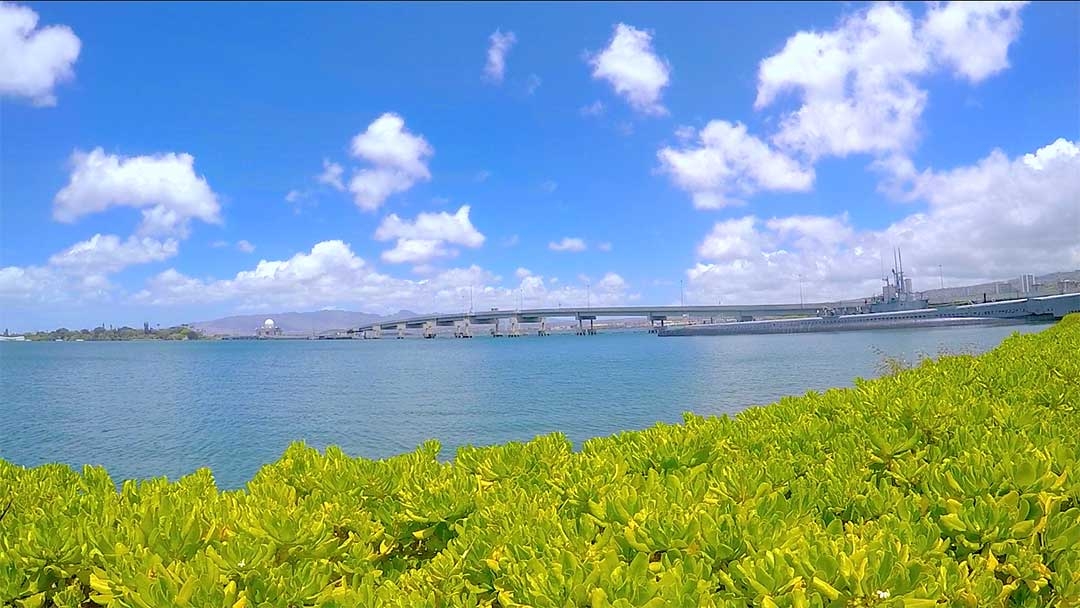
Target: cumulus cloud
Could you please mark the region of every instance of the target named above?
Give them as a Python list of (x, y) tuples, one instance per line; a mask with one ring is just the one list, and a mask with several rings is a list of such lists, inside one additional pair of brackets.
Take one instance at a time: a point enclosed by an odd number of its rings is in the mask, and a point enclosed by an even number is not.
[[(955, 3), (930, 5), (923, 19), (915, 19), (901, 4), (877, 3), (842, 18), (835, 28), (823, 31), (799, 31), (788, 39), (780, 51), (759, 63), (755, 110), (766, 110), (794, 97), (795, 109), (779, 112), (776, 131), (766, 141), (747, 133), (743, 125), (713, 120), (699, 135), (701, 142), (681, 148), (663, 147), (658, 152), (662, 168), (678, 186), (689, 192), (698, 208), (714, 208), (733, 203), (762, 190), (803, 191), (811, 189), (814, 179), (813, 165), (822, 158), (866, 154), (873, 156), (872, 167), (882, 175), (881, 191), (891, 195), (914, 172), (909, 156), (918, 142), (920, 121), (929, 96), (918, 82), (944, 69), (975, 83), (1008, 67), (1008, 49), (1020, 32), (1019, 12), (1024, 2)], [(676, 136), (685, 142), (692, 136), (692, 131), (681, 126)]]
[(338, 163), (332, 162), (328, 159), (323, 159), (323, 172), (315, 178), (318, 182), (332, 187), (336, 190), (341, 191), (345, 191), (345, 186), (342, 179), (344, 172), (344, 168)]
[(78, 305), (86, 302), (111, 300), (114, 287), (109, 281), (106, 275), (101, 273), (74, 273), (52, 266), (0, 267), (0, 302), (4, 302), (5, 306), (2, 312), (10, 312), (20, 307), (32, 307), (40, 305), (51, 306), (64, 303)]
[(953, 2), (931, 6), (928, 10), (922, 32), (931, 51), (958, 74), (976, 83), (1009, 67), (1008, 50), (1012, 42), (1018, 37), (1021, 27), (1019, 12), (1028, 2)]
[(798, 295), (800, 275), (806, 297), (824, 300), (865, 297), (879, 291), (882, 255), (890, 265), (892, 246), (903, 247), (905, 272), (914, 279), (915, 289), (927, 289), (938, 285), (938, 264), (949, 281), (971, 283), (1080, 267), (1080, 147), (1077, 142), (1060, 139), (1032, 153), (1011, 159), (998, 149), (974, 165), (939, 172), (927, 171), (916, 175), (908, 186), (911, 200), (927, 206), (879, 230), (859, 230), (846, 217), (794, 216), (760, 220), (752, 215), (716, 223), (697, 250), (699, 262), (687, 271), (689, 295), (697, 301), (712, 302), (719, 298), (749, 302), (792, 302)]
[(522, 267), (518, 267), (515, 272), (515, 276), (520, 279), (523, 279), (532, 275), (532, 273), (529, 269)]
[(110, 283), (109, 276), (130, 266), (161, 261), (174, 257), (178, 251), (178, 240), (170, 238), (163, 241), (147, 237), (132, 236), (122, 241), (117, 235), (104, 235), (99, 233), (84, 241), (79, 242), (51, 256), (45, 266), (11, 266), (0, 268), (0, 301), (13, 306), (21, 305), (75, 303), (112, 300), (116, 287)]
[(0, 96), (28, 98), (36, 106), (54, 106), (57, 101), (54, 90), (57, 84), (70, 80), (74, 77), (73, 66), (81, 51), (81, 41), (69, 27), (61, 25), (38, 28), (39, 15), (30, 8), (6, 2), (0, 2)]
[(440, 257), (452, 257), (457, 255), (457, 250), (447, 247), (446, 244), (477, 248), (484, 244), (485, 238), (470, 222), (470, 205), (462, 205), (454, 215), (446, 212), (430, 213), (421, 213), (412, 221), (404, 220), (394, 213), (385, 218), (375, 232), (375, 239), (379, 241), (397, 240), (394, 249), (383, 252), (382, 260), (393, 263), (424, 263)]
[(428, 159), (434, 154), (434, 150), (422, 136), (412, 134), (406, 129), (403, 118), (393, 113), (385, 113), (369, 125), (367, 129), (353, 138), (351, 148), (352, 156), (366, 161), (373, 166), (355, 172), (348, 189), (353, 193), (355, 202), (362, 210), (371, 211), (377, 210), (389, 196), (408, 190), (418, 182), (430, 180), (431, 176), (427, 166)]
[(799, 32), (788, 40), (781, 52), (761, 62), (755, 109), (769, 107), (784, 93), (792, 92), (800, 97), (801, 107), (785, 116), (773, 141), (781, 146), (804, 153), (812, 158), (863, 153), (886, 154), (911, 148), (918, 136), (918, 121), (926, 105), (927, 93), (916, 84), (916, 79), (946, 65), (974, 83), (1008, 67), (1007, 50), (1020, 31), (1019, 11), (1023, 3), (981, 3), (957, 2), (930, 7), (924, 20), (917, 22), (901, 5), (877, 4), (845, 18), (836, 29), (825, 32)]
[(83, 216), (104, 211), (112, 207), (124, 206), (142, 209), (143, 220), (139, 228), (140, 235), (186, 235), (192, 218), (209, 223), (221, 223), (218, 196), (212, 191), (205, 178), (195, 175), (194, 158), (189, 154), (168, 153), (150, 156), (122, 157), (105, 153), (100, 147), (88, 153), (76, 151), (71, 158), (72, 170), (68, 184), (54, 197), (53, 218), (70, 223)]
[(77, 272), (109, 274), (117, 272), (129, 266), (164, 260), (175, 256), (178, 252), (178, 240), (172, 239), (161, 241), (147, 237), (132, 236), (123, 242), (117, 235), (105, 235), (98, 233), (87, 240), (79, 242), (50, 257), (49, 262), (51, 266)]
[(236, 242), (236, 249), (244, 253), (250, 253), (254, 252), (256, 248), (253, 244), (246, 240), (241, 240)]
[(662, 91), (669, 83), (670, 66), (656, 55), (652, 47), (652, 34), (648, 31), (638, 29), (620, 22), (614, 29), (614, 34), (609, 44), (603, 51), (589, 56), (588, 61), (593, 69), (592, 78), (608, 81), (617, 93), (626, 99), (635, 110), (646, 114), (664, 115), (668, 112), (661, 102)]
[[(254, 269), (240, 272), (230, 279), (203, 280), (169, 269), (151, 278), (135, 298), (139, 303), (170, 306), (188, 303), (227, 302), (242, 310), (268, 310), (282, 307), (315, 308), (330, 306), (345, 308), (350, 307), (385, 313), (429, 303), (438, 311), (463, 310), (471, 291), (476, 310), (491, 307), (510, 308), (516, 306), (522, 296), (527, 307), (542, 307), (583, 304), (586, 300), (586, 285), (554, 287), (556, 281), (532, 274), (521, 277), (518, 285), (501, 285), (501, 277), (477, 266), (448, 269), (417, 280), (395, 278), (379, 272), (356, 254), (343, 241), (324, 241), (313, 246), (310, 252), (303, 252), (283, 261), (260, 261)], [(610, 272), (591, 286), (591, 302), (599, 306), (626, 303), (640, 298), (620, 276)]]
[(487, 53), (487, 60), (484, 69), (485, 78), (493, 82), (501, 83), (504, 78), (506, 56), (517, 40), (513, 32), (502, 33), (498, 30), (489, 37), (490, 44)]
[(812, 187), (815, 175), (812, 168), (804, 168), (796, 161), (748, 133), (744, 124), (713, 120), (699, 132), (697, 142), (681, 148), (663, 147), (657, 154), (662, 169), (681, 188), (691, 193), (696, 208), (713, 209), (742, 202), (736, 196), (746, 196), (761, 190), (786, 191), (806, 191)]
[(560, 252), (581, 252), (587, 250), (587, 245), (583, 239), (575, 237), (564, 237), (561, 241), (555, 242), (549, 242), (548, 246), (550, 250)]
[(793, 92), (799, 96), (802, 106), (784, 117), (774, 141), (783, 147), (799, 151), (813, 158), (828, 155), (843, 156), (858, 152), (886, 152), (905, 148), (915, 141), (916, 123), (926, 103), (926, 93), (916, 86), (912, 78), (927, 71), (930, 63), (926, 49), (917, 36), (915, 22), (903, 7), (890, 4), (874, 4), (869, 9), (846, 17), (837, 29), (824, 32), (800, 32), (789, 39), (781, 51), (761, 62), (758, 77), (759, 83), (754, 108), (761, 109), (769, 106), (783, 93)]

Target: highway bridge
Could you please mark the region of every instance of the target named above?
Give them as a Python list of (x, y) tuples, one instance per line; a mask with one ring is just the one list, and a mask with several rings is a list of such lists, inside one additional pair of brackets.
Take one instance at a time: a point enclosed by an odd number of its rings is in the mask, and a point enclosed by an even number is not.
[[(523, 324), (537, 324), (536, 334), (541, 336), (549, 334), (547, 320), (553, 318), (570, 318), (578, 321), (578, 334), (591, 335), (595, 333), (593, 322), (599, 318), (625, 318), (636, 317), (645, 319), (653, 326), (662, 328), (667, 320), (685, 316), (723, 318), (744, 320), (813, 314), (817, 311), (830, 308), (842, 314), (854, 312), (865, 303), (862, 299), (839, 302), (822, 302), (798, 304), (674, 306), (640, 306), (572, 307), (479, 311), (456, 313), (439, 313), (379, 322), (351, 329), (348, 333), (365, 338), (381, 338), (384, 330), (395, 332), (397, 338), (404, 338), (408, 329), (422, 329), (425, 338), (434, 338), (438, 327), (454, 327), (454, 337), (472, 337), (472, 326), (490, 326), (493, 335), (521, 336), (524, 332)], [(502, 334), (502, 321), (508, 321), (507, 332)]]

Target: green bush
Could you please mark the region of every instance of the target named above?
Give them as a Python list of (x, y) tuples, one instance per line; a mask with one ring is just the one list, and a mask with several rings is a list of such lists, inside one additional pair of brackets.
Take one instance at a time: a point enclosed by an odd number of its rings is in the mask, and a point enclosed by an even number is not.
[(119, 492), (103, 468), (47, 465), (28, 470), (0, 460), (0, 604), (7, 606), (243, 607), (248, 606), (522, 606), (555, 607), (650, 606), (785, 607), (1080, 606), (1080, 317), (1075, 315), (1038, 334), (1012, 336), (985, 356), (950, 356), (846, 389), (814, 393), (745, 411), (733, 418), (686, 417), (684, 422), (587, 441), (579, 452), (560, 434), (494, 447), (460, 449), (451, 463), (439, 462), (437, 442), (383, 462), (350, 458), (333, 446), (323, 453), (296, 443), (276, 462), (263, 467), (244, 490), (219, 492), (208, 469), (172, 482), (162, 479), (125, 482)]

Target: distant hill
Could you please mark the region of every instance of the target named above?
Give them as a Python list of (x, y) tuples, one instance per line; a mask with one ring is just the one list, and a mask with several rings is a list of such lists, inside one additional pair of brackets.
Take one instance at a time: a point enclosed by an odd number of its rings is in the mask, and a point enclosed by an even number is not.
[(380, 320), (416, 316), (414, 312), (404, 310), (385, 316), (370, 313), (338, 310), (320, 310), (322, 311), (302, 312), (267, 313), (231, 316), (213, 320), (191, 323), (190, 326), (207, 335), (254, 335), (257, 328), (261, 327), (265, 319), (271, 318), (284, 334), (304, 334), (319, 333), (334, 330), (343, 330)]

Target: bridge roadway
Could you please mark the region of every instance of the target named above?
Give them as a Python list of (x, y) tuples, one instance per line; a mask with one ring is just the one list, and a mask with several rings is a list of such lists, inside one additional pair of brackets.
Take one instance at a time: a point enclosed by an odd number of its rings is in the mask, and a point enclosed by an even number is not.
[[(398, 330), (398, 337), (403, 337), (406, 329), (424, 329), (424, 337), (433, 337), (436, 328), (454, 326), (456, 337), (471, 337), (470, 325), (495, 325), (497, 332), (500, 320), (510, 320), (510, 335), (520, 335), (520, 323), (540, 323), (539, 336), (547, 333), (546, 318), (574, 318), (578, 320), (580, 333), (593, 333), (592, 321), (602, 317), (616, 318), (643, 317), (653, 324), (659, 321), (662, 328), (667, 319), (680, 317), (684, 315), (736, 318), (748, 320), (760, 317), (779, 317), (791, 315), (811, 315), (823, 308), (834, 308), (841, 312), (852, 312), (863, 303), (863, 299), (839, 302), (809, 302), (802, 304), (678, 306), (613, 306), (544, 308), (517, 310), (496, 310), (455, 313), (440, 313), (386, 321), (365, 325), (349, 330), (349, 334), (359, 334), (365, 337), (381, 337), (381, 330)], [(584, 320), (589, 322), (588, 330), (583, 325)]]

